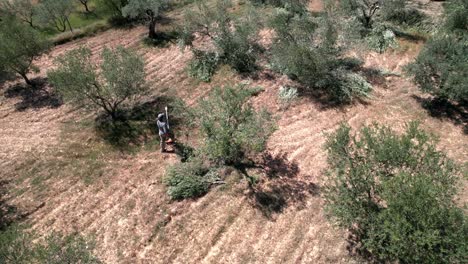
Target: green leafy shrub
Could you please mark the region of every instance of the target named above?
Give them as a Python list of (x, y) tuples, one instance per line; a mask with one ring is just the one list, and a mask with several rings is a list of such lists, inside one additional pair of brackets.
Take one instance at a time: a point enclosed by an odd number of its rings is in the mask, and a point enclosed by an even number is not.
[(414, 76), (414, 81), (418, 84), (422, 91), (430, 93), (439, 98), (457, 101), (468, 101), (468, 89), (466, 84), (468, 81), (467, 71), (468, 73), (468, 34), (462, 37), (451, 35), (439, 36), (431, 39), (428, 41), (416, 59), (414, 63), (410, 64), (408, 68), (410, 74)]
[(396, 37), (393, 31), (384, 26), (379, 25), (373, 28), (367, 37), (367, 41), (370, 48), (379, 52), (380, 53), (382, 53), (389, 48), (394, 48), (398, 46), (398, 41), (397, 43)]
[(328, 80), (327, 89), (329, 94), (331, 98), (339, 102), (351, 102), (355, 98), (361, 98), (368, 97), (372, 89), (372, 85), (368, 83), (366, 79), (359, 74), (340, 68), (330, 74), (334, 77)]
[(250, 154), (257, 153), (263, 150), (267, 139), (274, 129), (273, 123), (269, 114), (265, 111), (255, 111), (247, 101), (256, 91), (241, 86), (237, 87), (231, 87), (227, 86), (223, 88), (218, 87), (213, 90), (209, 97), (201, 101), (197, 112), (201, 128), (204, 144), (202, 148), (203, 155), (216, 164), (229, 164), (234, 165)]
[(212, 52), (206, 52), (197, 50), (193, 50), (194, 58), (189, 62), (188, 68), (189, 76), (199, 79), (205, 82), (210, 82), (213, 75), (218, 67), (219, 57), (216, 53)]
[(165, 183), (168, 187), (168, 195), (173, 199), (177, 200), (189, 198), (193, 198), (198, 197), (204, 195), (208, 191), (209, 187), (209, 181), (203, 177), (208, 173), (209, 169), (205, 166), (201, 160), (197, 159), (192, 159), (187, 162), (179, 163), (168, 168), (165, 179)]
[(327, 140), (328, 160), (330, 166), (325, 194), (326, 210), (340, 226), (348, 229), (356, 239), (361, 251), (366, 253), (379, 262), (420, 263), (462, 263), (467, 253), (466, 241), (468, 237), (468, 228), (463, 211), (455, 205), (454, 200), (456, 194), (458, 181), (461, 174), (456, 165), (441, 152), (436, 149), (435, 139), (420, 129), (417, 123), (410, 123), (405, 133), (399, 136), (389, 128), (376, 125), (362, 128), (358, 135), (352, 135), (348, 126), (343, 125)]
[(446, 5), (445, 14), (445, 20), (444, 27), (445, 31), (457, 34), (467, 34), (468, 26), (467, 27), (468, 13), (468, 2), (463, 0), (455, 0), (450, 2)]
[(468, 87), (466, 84), (468, 81), (468, 62), (468, 30), (466, 23), (468, 16), (468, 4), (464, 1), (453, 1), (447, 6), (445, 17), (445, 22), (443, 26), (435, 36), (428, 41), (414, 62), (408, 66), (408, 72), (414, 77), (414, 81), (418, 84), (422, 91), (430, 93), (440, 99), (464, 102), (468, 101)]

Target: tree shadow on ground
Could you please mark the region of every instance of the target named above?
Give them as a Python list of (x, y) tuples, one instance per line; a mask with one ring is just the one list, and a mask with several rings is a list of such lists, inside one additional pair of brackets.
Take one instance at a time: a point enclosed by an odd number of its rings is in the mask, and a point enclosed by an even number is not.
[[(131, 108), (119, 112), (117, 120), (112, 120), (109, 116), (103, 113), (96, 118), (95, 129), (98, 135), (111, 145), (123, 151), (131, 150), (134, 147), (140, 146), (145, 143), (158, 139), (157, 134), (156, 121), (158, 113), (164, 112), (165, 106), (178, 104), (177, 98), (162, 96), (160, 97), (154, 98), (149, 101), (139, 104)], [(168, 113), (171, 116), (170, 121), (171, 128), (176, 127), (182, 123), (181, 118), (176, 114)]]
[(14, 222), (16, 215), (18, 211), (16, 207), (9, 204), (8, 203), (7, 199), (5, 197), (9, 188), (8, 187), (9, 182), (5, 180), (1, 180), (0, 183), (0, 230), (4, 229)]
[(411, 96), (433, 117), (444, 120), (449, 120), (458, 126), (462, 126), (464, 133), (468, 135), (468, 105), (461, 103), (452, 103), (446, 100), (442, 100), (435, 98), (423, 98), (416, 95)]
[(32, 80), (34, 86), (29, 86), (25, 84), (21, 83), (15, 85), (10, 87), (5, 90), (4, 95), (7, 98), (21, 98), (21, 101), (15, 104), (16, 111), (24, 111), (29, 109), (52, 108), (56, 108), (60, 107), (63, 103), (59, 95), (53, 90), (47, 86), (47, 78), (37, 78)]
[(7, 81), (11, 81), (15, 79), (16, 77), (15, 75), (10, 73), (6, 72), (0, 70), (0, 85), (1, 85)]
[[(287, 160), (285, 153), (274, 155), (267, 153), (263, 155), (262, 160), (257, 167), (262, 169), (266, 176), (266, 180), (251, 186), (251, 190), (249, 194), (249, 198), (252, 205), (262, 213), (267, 219), (274, 220), (276, 214), (282, 213), (288, 206), (294, 206), (300, 210), (305, 208), (307, 198), (311, 196), (316, 196), (320, 195), (320, 187), (314, 183), (306, 181), (299, 176), (299, 168), (296, 162), (291, 162)], [(247, 172), (244, 169), (244, 174)]]
[(151, 47), (166, 48), (170, 45), (172, 44), (176, 44), (176, 42), (180, 35), (178, 31), (174, 30), (170, 31), (164, 32), (161, 31), (157, 32), (157, 37), (153, 39), (154, 38), (150, 38), (146, 37), (143, 41), (145, 44)]
[(420, 35), (408, 33), (400, 30), (394, 29), (393, 28), (394, 34), (395, 32), (396, 37), (404, 39), (408, 41), (415, 42), (417, 43), (422, 41), (426, 41), (428, 39), (425, 37)]
[(10, 181), (6, 180), (0, 180), (0, 230), (4, 230), (9, 226), (13, 224), (21, 221), (25, 219), (30, 215), (37, 211), (41, 208), (45, 206), (45, 201), (36, 206), (31, 210), (25, 212), (21, 212), (16, 206), (9, 204), (7, 196), (11, 190)]

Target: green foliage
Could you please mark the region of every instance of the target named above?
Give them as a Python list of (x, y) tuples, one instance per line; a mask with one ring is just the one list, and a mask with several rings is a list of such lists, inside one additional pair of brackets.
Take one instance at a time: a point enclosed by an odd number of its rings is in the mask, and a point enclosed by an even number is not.
[(156, 38), (155, 26), (157, 21), (157, 19), (160, 15), (161, 11), (166, 7), (168, 0), (129, 0), (127, 5), (122, 8), (122, 15), (125, 17), (129, 17), (133, 19), (140, 17), (146, 18), (144, 19), (148, 21), (149, 26), (149, 33), (148, 37), (152, 39)]
[(129, 0), (96, 0), (96, 4), (98, 8), (99, 9), (113, 17), (123, 17), (122, 11), (124, 7), (128, 4)]
[(332, 77), (327, 80), (328, 84), (328, 92), (332, 98), (340, 102), (351, 102), (354, 98), (359, 97), (359, 98), (368, 97), (372, 89), (371, 84), (367, 82), (367, 80), (359, 74), (352, 72), (341, 67), (331, 73)]
[(42, 24), (50, 25), (54, 27), (59, 31), (62, 32), (66, 31), (68, 25), (71, 32), (73, 30), (70, 23), (69, 18), (71, 14), (75, 9), (74, 0), (59, 0), (61, 1), (53, 0), (42, 0), (37, 7), (37, 13), (39, 20)]
[(434, 138), (420, 129), (417, 123), (410, 123), (404, 135), (397, 135), (389, 128), (376, 125), (362, 128), (358, 135), (351, 135), (350, 127), (343, 125), (327, 140), (328, 159), (330, 167), (325, 194), (327, 211), (339, 225), (350, 230), (363, 250), (370, 254), (374, 259), (380, 262), (421, 263), (461, 263), (467, 253), (466, 243), (468, 230), (463, 211), (455, 206), (454, 200), (460, 173), (456, 165), (442, 153), (436, 149)]
[(464, 35), (467, 34), (468, 26), (467, 19), (468, 21), (468, 1), (462, 0), (454, 0), (449, 3), (446, 7), (445, 14), (446, 20), (445, 18), (444, 30), (451, 33), (460, 34)]
[(26, 75), (32, 70), (35, 71), (39, 70), (32, 64), (34, 60), (47, 51), (50, 45), (48, 41), (44, 39), (34, 30), (30, 27), (24, 24), (19, 22), (15, 19), (6, 19), (0, 22), (0, 68), (2, 68), (6, 71), (18, 74), (24, 78), (27, 84), (32, 84)]
[(53, 234), (49, 236), (41, 243), (32, 243), (36, 236), (16, 226), (12, 226), (0, 231), (0, 263), (11, 264), (46, 263), (55, 264), (70, 263), (96, 264), (102, 262), (92, 254), (94, 248), (94, 244), (88, 242), (83, 238), (79, 236), (64, 236), (57, 234)]
[(468, 29), (466, 25), (466, 21), (468, 14), (466, 1), (454, 1), (447, 7), (445, 15), (446, 19), (442, 29), (432, 38), (426, 44), (414, 62), (408, 68), (409, 73), (414, 76), (414, 80), (420, 87), (422, 91), (428, 92), (441, 99), (463, 102), (468, 100), (468, 87), (466, 84), (468, 81), (467, 71), (468, 73)]
[(271, 50), (271, 56), (270, 63), (272, 68), (277, 71), (286, 75), (302, 84), (309, 90), (319, 90), (324, 92), (333, 100), (340, 102), (347, 102), (356, 97), (366, 96), (371, 90), (370, 85), (361, 77), (358, 78), (356, 73), (354, 73), (344, 64), (345, 60), (338, 59), (342, 56), (344, 48), (338, 44), (338, 33), (330, 14), (320, 17), (312, 17), (309, 13), (297, 14), (290, 12), (285, 9), (277, 9), (276, 12), (270, 22), (270, 26), (275, 30), (276, 34)]
[(35, 6), (32, 0), (0, 0), (0, 16), (11, 16), (15, 17), (19, 20), (28, 24), (34, 28), (35, 24), (34, 22), (36, 13)]
[[(339, 6), (342, 10), (344, 14), (345, 12), (349, 16), (357, 18), (360, 22), (365, 28), (372, 28), (374, 21), (374, 19), (380, 8), (380, 0), (344, 0), (339, 2)], [(391, 1), (393, 0), (386, 0)]]
[(414, 8), (407, 6), (407, 0), (394, 0), (388, 1), (381, 1), (381, 5), (382, 21), (389, 21), (394, 23), (398, 25), (411, 26), (415, 26), (419, 25), (426, 19), (426, 15), (420, 11)]
[(233, 5), (230, 0), (217, 0), (214, 7), (209, 6), (208, 3), (201, 1), (197, 2), (196, 8), (185, 13), (184, 20), (184, 27), (180, 41), (181, 46), (192, 46), (196, 35), (209, 38), (213, 44), (213, 48), (204, 52), (211, 53), (215, 53), (221, 62), (229, 65), (240, 73), (248, 73), (256, 70), (257, 53), (260, 51), (256, 41), (258, 30), (258, 23), (256, 19), (257, 16), (251, 7), (247, 9), (243, 14), (239, 16), (230, 12), (229, 8)]
[(194, 77), (201, 80), (205, 82), (210, 82), (212, 77), (218, 68), (219, 58), (217, 54), (213, 52), (206, 52), (193, 49), (194, 57), (189, 63), (188, 68), (189, 76)]
[(254, 91), (241, 86), (239, 87), (227, 87), (221, 88), (215, 88), (208, 98), (201, 101), (198, 110), (198, 118), (200, 119), (201, 131), (204, 141), (204, 145), (202, 148), (203, 155), (217, 164), (238, 164), (247, 155), (262, 151), (269, 136), (273, 131), (274, 127), (270, 115), (265, 111), (256, 112), (248, 102)]
[(424, 92), (428, 92), (439, 98), (457, 101), (468, 101), (468, 89), (467, 85), (468, 79), (466, 72), (468, 72), (468, 33), (461, 37), (452, 35), (438, 36), (433, 38), (428, 41), (416, 59), (414, 63), (409, 66), (409, 72), (414, 76), (414, 80)]
[(346, 38), (350, 40), (356, 45), (362, 45), (364, 40), (369, 44), (370, 48), (382, 52), (387, 48), (391, 47), (396, 43), (394, 35), (394, 32), (402, 32), (407, 28), (422, 30), (427, 30), (428, 22), (425, 14), (409, 5), (407, 0), (344, 0), (338, 2), (337, 9), (340, 17), (347, 25), (347, 34)]
[(297, 13), (302, 13), (306, 11), (308, 1), (304, 0), (252, 0), (250, 1), (254, 4), (265, 4), (270, 5), (276, 7), (284, 8), (290, 11)]
[(56, 60), (56, 69), (49, 71), (48, 76), (51, 82), (65, 99), (82, 106), (95, 107), (101, 107), (113, 120), (118, 119), (118, 112), (125, 106), (129, 106), (148, 90), (145, 79), (144, 61), (140, 56), (122, 47), (116, 49), (112, 50), (105, 48), (101, 54), (102, 62), (98, 64), (93, 61), (91, 51), (87, 48), (80, 48), (71, 51)]
[(168, 187), (168, 194), (172, 199), (179, 200), (189, 198), (193, 198), (201, 196), (205, 194), (208, 190), (210, 183), (204, 177), (208, 172), (209, 170), (203, 163), (200, 159), (192, 159), (187, 162), (179, 163), (168, 168), (165, 179), (164, 178), (165, 183)]
[(396, 39), (396, 37), (393, 31), (386, 27), (382, 25), (378, 25), (373, 28), (368, 35), (366, 39), (370, 48), (379, 52), (380, 53), (382, 53), (389, 48), (393, 48), (397, 47), (398, 43)]

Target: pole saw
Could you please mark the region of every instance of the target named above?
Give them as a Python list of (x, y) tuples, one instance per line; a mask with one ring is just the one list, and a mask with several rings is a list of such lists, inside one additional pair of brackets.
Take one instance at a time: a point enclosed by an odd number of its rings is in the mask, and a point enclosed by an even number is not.
[[(166, 105), (165, 110), (166, 120), (167, 128), (170, 129), (169, 120), (168, 112), (168, 108)], [(169, 138), (166, 142), (166, 143), (170, 144), (174, 143), (173, 142), (172, 138)]]
[(165, 110), (166, 120), (167, 126), (170, 130), (169, 120), (168, 113), (168, 108), (166, 105)]

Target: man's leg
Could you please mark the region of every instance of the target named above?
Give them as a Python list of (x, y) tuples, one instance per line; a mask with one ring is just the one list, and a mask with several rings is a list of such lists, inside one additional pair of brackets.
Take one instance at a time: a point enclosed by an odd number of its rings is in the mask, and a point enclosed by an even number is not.
[(160, 135), (160, 142), (161, 152), (165, 152), (166, 150), (166, 136), (164, 135)]

